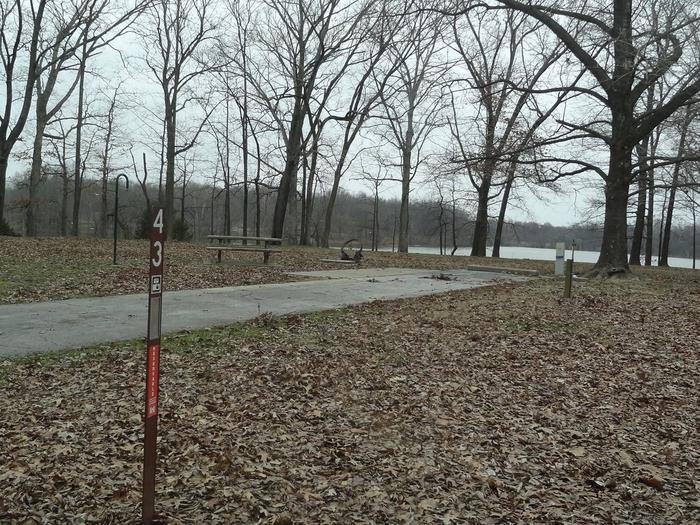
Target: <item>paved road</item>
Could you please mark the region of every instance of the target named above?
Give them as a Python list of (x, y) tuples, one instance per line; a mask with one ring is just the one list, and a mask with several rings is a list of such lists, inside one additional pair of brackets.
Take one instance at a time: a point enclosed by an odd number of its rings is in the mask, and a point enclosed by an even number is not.
[[(457, 270), (446, 272), (452, 280), (441, 280), (433, 278), (440, 271), (396, 269), (352, 269), (323, 272), (301, 272), (296, 275), (307, 279), (290, 283), (165, 292), (163, 300), (163, 335), (186, 329), (197, 329), (251, 319), (263, 313), (284, 314), (326, 310), (380, 299), (385, 300), (413, 297), (482, 286), (505, 280), (522, 282), (525, 278), (508, 274)], [(147, 308), (146, 294), (129, 295), (12, 305), (0, 305), (0, 357), (15, 356), (140, 338), (145, 335)]]

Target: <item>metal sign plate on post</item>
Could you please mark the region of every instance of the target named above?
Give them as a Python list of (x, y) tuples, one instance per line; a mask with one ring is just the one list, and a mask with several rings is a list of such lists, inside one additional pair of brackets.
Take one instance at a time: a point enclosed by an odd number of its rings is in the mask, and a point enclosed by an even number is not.
[(555, 275), (563, 275), (565, 268), (564, 260), (565, 256), (565, 243), (559, 241), (556, 245), (555, 273)]
[(142, 524), (153, 524), (155, 507), (155, 496), (156, 452), (158, 409), (160, 345), (162, 309), (163, 273), (164, 251), (164, 209), (160, 207), (153, 207), (153, 219), (150, 237), (148, 300), (147, 346), (146, 381), (143, 482)]

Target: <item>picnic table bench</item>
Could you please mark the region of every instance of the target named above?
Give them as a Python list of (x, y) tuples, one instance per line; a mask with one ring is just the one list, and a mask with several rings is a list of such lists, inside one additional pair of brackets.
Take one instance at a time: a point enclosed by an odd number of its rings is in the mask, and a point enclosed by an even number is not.
[(271, 245), (278, 245), (282, 243), (282, 238), (260, 237), (225, 235), (208, 235), (207, 238), (213, 244), (213, 241), (218, 241), (218, 245), (212, 245), (206, 247), (207, 250), (216, 250), (218, 253), (217, 258), (217, 262), (221, 263), (221, 257), (222, 251), (262, 252), (264, 256), (264, 263), (267, 264), (271, 252), (280, 252), (280, 249), (271, 247)]

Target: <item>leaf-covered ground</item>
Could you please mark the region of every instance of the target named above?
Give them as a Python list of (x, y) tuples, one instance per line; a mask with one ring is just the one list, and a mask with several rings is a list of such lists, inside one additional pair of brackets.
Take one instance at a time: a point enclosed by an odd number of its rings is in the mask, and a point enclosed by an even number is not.
[[(100, 296), (143, 292), (147, 281), (148, 241), (118, 241), (118, 266), (112, 266), (112, 241), (95, 239), (0, 237), (0, 304), (62, 299), (84, 296)], [(228, 252), (224, 254), (222, 264), (216, 264), (216, 252), (206, 251), (204, 245), (170, 242), (165, 247), (166, 286), (168, 290), (192, 289), (282, 282), (293, 280), (287, 272), (335, 269), (339, 266), (319, 262), (323, 258), (339, 258), (339, 250), (326, 250), (309, 248), (285, 247), (282, 253), (272, 254), (270, 265), (263, 265), (261, 253)], [(553, 272), (553, 264), (539, 261), (521, 261), (388, 253), (365, 251), (364, 267), (411, 267), (433, 269), (463, 268), (474, 262), (539, 269), (544, 272)]]
[[(220, 329), (181, 334), (167, 339), (162, 360), (162, 377), (157, 508), (167, 523), (275, 524), (306, 523), (576, 523), (695, 524), (700, 522), (700, 448), (698, 400), (700, 369), (700, 286), (696, 272), (656, 272), (656, 278), (637, 281), (576, 283), (574, 300), (561, 300), (561, 281), (547, 278), (411, 300), (375, 303), (325, 314), (268, 318)], [(0, 521), (4, 523), (135, 523), (139, 519), (145, 350), (140, 342), (5, 362), (0, 366)]]

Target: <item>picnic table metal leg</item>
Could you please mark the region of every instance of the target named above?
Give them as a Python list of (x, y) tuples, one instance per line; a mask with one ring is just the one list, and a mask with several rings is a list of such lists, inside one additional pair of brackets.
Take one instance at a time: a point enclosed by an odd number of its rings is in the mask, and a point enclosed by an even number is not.
[(269, 259), (269, 251), (264, 251), (264, 264), (267, 264)]

